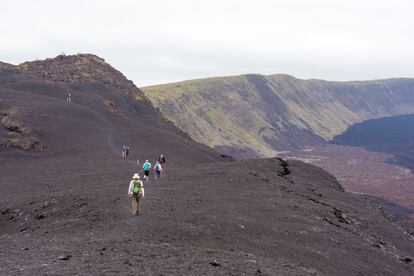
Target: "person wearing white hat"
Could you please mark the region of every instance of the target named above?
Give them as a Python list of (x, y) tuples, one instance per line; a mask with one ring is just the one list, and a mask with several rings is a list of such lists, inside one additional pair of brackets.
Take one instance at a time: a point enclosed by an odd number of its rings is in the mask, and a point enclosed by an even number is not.
[(132, 201), (132, 215), (136, 215), (140, 213), (140, 199), (145, 197), (144, 196), (144, 187), (143, 183), (140, 179), (140, 177), (138, 173), (134, 173), (134, 174), (130, 183), (128, 191), (128, 194)]

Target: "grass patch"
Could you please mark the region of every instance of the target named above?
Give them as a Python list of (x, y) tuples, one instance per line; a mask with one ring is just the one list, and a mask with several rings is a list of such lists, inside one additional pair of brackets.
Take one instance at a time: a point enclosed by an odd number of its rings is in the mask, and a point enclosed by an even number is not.
[(138, 95), (137, 95), (134, 97), (137, 102), (143, 102), (144, 100), (144, 98), (142, 96)]
[(173, 123), (173, 121), (172, 117), (166, 115), (162, 115), (162, 117), (165, 121), (169, 123)]
[(211, 125), (213, 126), (213, 115), (211, 111), (204, 111), (202, 115), (205, 120)]

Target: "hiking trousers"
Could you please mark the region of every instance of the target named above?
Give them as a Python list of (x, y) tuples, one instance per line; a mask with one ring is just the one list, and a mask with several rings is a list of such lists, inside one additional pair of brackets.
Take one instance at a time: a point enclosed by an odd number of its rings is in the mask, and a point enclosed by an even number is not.
[(140, 210), (140, 196), (138, 195), (133, 195), (131, 199), (132, 203), (132, 214), (135, 215), (139, 214)]

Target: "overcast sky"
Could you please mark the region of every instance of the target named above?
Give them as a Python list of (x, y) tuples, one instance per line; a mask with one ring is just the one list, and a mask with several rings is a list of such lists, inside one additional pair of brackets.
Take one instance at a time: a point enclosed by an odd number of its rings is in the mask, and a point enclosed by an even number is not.
[(189, 0), (111, 1), (73, 0), (69, 1), (49, 0), (0, 0), (0, 61), (16, 64), (29, 60), (42, 59), (60, 54), (93, 53), (98, 55), (122, 72), (139, 86), (204, 77), (250, 73), (272, 74), (277, 73), (286, 73), (302, 78), (318, 78), (332, 80), (357, 80), (396, 77), (414, 77), (414, 0), (266, 0), (213, 0), (203, 1)]

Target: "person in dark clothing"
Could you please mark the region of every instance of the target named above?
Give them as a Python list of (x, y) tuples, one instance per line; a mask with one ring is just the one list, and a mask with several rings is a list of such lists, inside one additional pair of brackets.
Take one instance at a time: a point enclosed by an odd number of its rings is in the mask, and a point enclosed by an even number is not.
[(128, 153), (126, 152), (130, 150), (129, 149), (128, 147), (124, 145), (121, 149), (121, 153), (123, 158), (126, 158)]
[(160, 162), (161, 167), (165, 168), (164, 167), (166, 162), (166, 160), (163, 154), (162, 153), (158, 159), (159, 164)]

